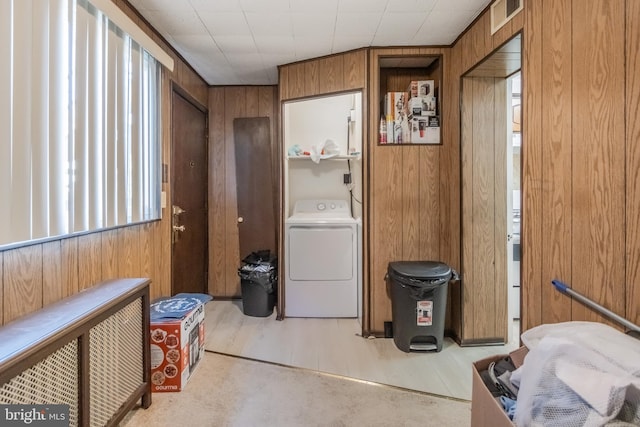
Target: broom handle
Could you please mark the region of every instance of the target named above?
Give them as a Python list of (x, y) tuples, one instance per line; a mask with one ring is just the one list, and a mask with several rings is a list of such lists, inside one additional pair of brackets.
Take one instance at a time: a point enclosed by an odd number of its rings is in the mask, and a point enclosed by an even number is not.
[(558, 291), (565, 293), (584, 304), (590, 307), (616, 321), (630, 330), (640, 333), (640, 327), (634, 324), (590, 299), (575, 291), (559, 280), (552, 280), (552, 283)]

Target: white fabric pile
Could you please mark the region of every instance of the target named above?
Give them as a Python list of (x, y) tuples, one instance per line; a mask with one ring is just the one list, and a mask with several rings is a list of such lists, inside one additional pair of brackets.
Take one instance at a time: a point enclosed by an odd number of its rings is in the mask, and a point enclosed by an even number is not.
[(540, 326), (523, 333), (522, 341), (530, 349), (523, 364), (511, 377), (512, 381), (520, 383), (514, 421), (517, 426), (617, 426), (640, 425), (640, 341), (604, 324), (592, 322), (567, 322)]

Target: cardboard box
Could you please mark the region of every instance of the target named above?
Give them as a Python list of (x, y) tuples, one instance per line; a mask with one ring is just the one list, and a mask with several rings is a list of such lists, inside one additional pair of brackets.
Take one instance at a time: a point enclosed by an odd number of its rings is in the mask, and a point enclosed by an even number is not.
[[(471, 427), (512, 427), (516, 425), (510, 420), (497, 399), (491, 393), (484, 383), (480, 375), (481, 372), (487, 369), (491, 362), (498, 361), (506, 355), (496, 355), (477, 361), (473, 363), (472, 382)], [(522, 365), (524, 358), (528, 351), (527, 347), (522, 347), (509, 354), (516, 368)]]
[(181, 391), (193, 373), (204, 353), (204, 322), (205, 316), (204, 303), (200, 303), (185, 315), (179, 318), (170, 318), (151, 321), (150, 331), (151, 335), (151, 388), (153, 392), (174, 392)]
[(429, 137), (428, 128), (428, 118), (421, 116), (416, 116), (414, 115), (411, 121), (411, 142), (415, 144), (425, 144), (429, 142), (428, 135)]
[(410, 138), (408, 112), (408, 92), (388, 92), (385, 96), (385, 115), (391, 118), (392, 128), (387, 124), (387, 142), (397, 144), (410, 142)]
[(435, 91), (434, 80), (423, 80), (421, 81), (411, 81), (408, 87), (407, 91), (411, 97), (431, 97), (435, 96)]

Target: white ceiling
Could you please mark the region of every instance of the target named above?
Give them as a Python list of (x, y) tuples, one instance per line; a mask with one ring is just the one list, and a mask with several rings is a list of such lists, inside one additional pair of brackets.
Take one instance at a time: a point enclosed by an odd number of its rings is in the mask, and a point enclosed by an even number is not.
[(488, 4), (491, 0), (128, 0), (189, 63), (210, 85), (250, 85), (277, 84), (278, 78), (277, 66), (297, 61), (369, 46), (450, 45)]

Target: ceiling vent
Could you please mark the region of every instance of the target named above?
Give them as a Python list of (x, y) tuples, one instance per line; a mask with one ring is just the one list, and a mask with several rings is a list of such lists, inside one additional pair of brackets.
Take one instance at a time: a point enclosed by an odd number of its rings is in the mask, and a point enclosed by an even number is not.
[(515, 15), (523, 9), (523, 0), (496, 0), (491, 6), (491, 34), (493, 34), (503, 26)]

